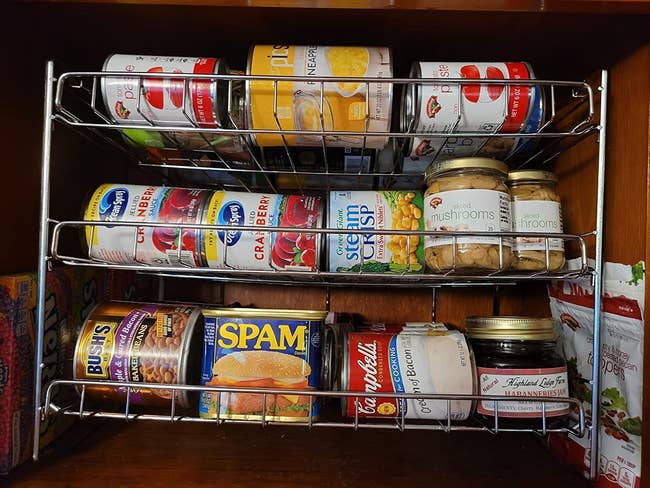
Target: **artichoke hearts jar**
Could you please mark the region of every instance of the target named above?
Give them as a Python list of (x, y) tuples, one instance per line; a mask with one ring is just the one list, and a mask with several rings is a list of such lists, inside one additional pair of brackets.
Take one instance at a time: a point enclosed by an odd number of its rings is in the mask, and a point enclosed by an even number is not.
[[(551, 172), (535, 170), (510, 171), (508, 181), (512, 198), (512, 203), (511, 207), (513, 231), (518, 232), (563, 233), (563, 226), (560, 199), (556, 191), (557, 177)], [(513, 268), (519, 270), (541, 271), (546, 270), (551, 272), (556, 271), (563, 267), (565, 261), (564, 244), (563, 240), (543, 237), (526, 236), (515, 238), (513, 245)]]
[[(493, 421), (496, 414), (504, 425), (535, 428), (540, 427), (540, 420), (544, 415), (551, 426), (553, 420), (561, 420), (570, 412), (570, 404), (560, 401), (541, 402), (533, 400), (540, 397), (563, 398), (569, 397), (567, 371), (567, 364), (557, 345), (555, 324), (552, 318), (542, 318), (507, 316), (481, 317), (466, 317), (466, 333), (475, 355), (480, 394), (513, 397), (517, 401), (499, 401), (496, 408), (494, 400), (480, 400), (476, 408), (476, 414), (486, 420)], [(523, 397), (531, 397), (531, 401), (519, 401)]]
[[(462, 158), (430, 163), (425, 172), (425, 180), (428, 187), (425, 193), (424, 212), (426, 231), (511, 232), (510, 195), (506, 182), (508, 168), (505, 163), (490, 158)], [(503, 270), (509, 268), (512, 258), (512, 239), (507, 237), (491, 236), (440, 236), (426, 235), (425, 240), (425, 258), (427, 266), (434, 272), (462, 269), (481, 270)]]

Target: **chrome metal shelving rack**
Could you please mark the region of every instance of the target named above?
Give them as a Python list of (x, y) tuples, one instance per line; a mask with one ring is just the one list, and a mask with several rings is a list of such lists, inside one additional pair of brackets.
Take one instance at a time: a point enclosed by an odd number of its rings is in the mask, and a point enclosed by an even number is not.
[[(409, 137), (431, 138), (433, 134), (412, 132), (361, 132), (284, 130), (276, 114), (279, 84), (286, 81), (310, 81), (320, 86), (320, 114), (322, 128), (324, 89), (326, 83), (341, 81), (360, 83), (368, 89), (372, 83), (392, 84), (394, 88), (410, 84), (436, 83), (430, 79), (386, 78), (335, 78), (208, 75), (156, 73), (156, 78), (182, 81), (185, 95), (182, 108), (188, 123), (162, 127), (151, 123), (115, 124), (101, 102), (101, 76), (126, 77), (139, 81), (152, 74), (138, 73), (67, 72), (55, 77), (53, 62), (48, 62), (46, 69), (42, 165), (42, 197), (40, 213), (38, 323), (36, 355), (34, 449), (34, 460), (39, 456), (39, 423), (49, 415), (62, 414), (85, 418), (92, 417), (217, 423), (255, 422), (265, 425), (275, 423), (265, 417), (260, 421), (208, 419), (177, 412), (175, 399), (180, 392), (210, 392), (218, 394), (241, 391), (266, 395), (288, 393), (309, 395), (311, 403), (323, 397), (360, 399), (374, 395), (369, 393), (235, 388), (61, 380), (42, 385), (45, 284), (45, 273), (53, 260), (67, 265), (134, 270), (158, 275), (161, 279), (169, 276), (199, 278), (224, 282), (269, 283), (288, 285), (428, 287), (486, 285), (590, 276), (596, 291), (595, 295), (592, 396), (591, 411), (598, 412), (600, 317), (602, 286), (602, 262), (607, 91), (607, 72), (603, 71), (597, 87), (581, 82), (542, 80), (481, 80), (481, 83), (500, 85), (507, 91), (514, 85), (534, 86), (545, 93), (546, 109), (544, 122), (537, 132), (500, 134), (498, 126), (491, 133), (469, 133), (456, 131), (459, 122), (449, 132), (434, 135), (445, 139), (444, 144), (452, 137), (481, 138), (486, 141), (508, 138), (541, 140), (539, 148), (525, 155), (512, 150), (506, 160), (512, 167), (544, 167), (568, 146), (586, 137), (594, 137), (598, 145), (598, 181), (596, 191), (596, 220), (592, 229), (585, 234), (501, 233), (401, 231), (358, 231), (334, 229), (309, 229), (326, 241), (329, 235), (349, 233), (451, 237), (453, 247), (462, 236), (490, 236), (499, 238), (499, 269), (480, 275), (465, 272), (454, 263), (451, 270), (441, 274), (414, 272), (408, 267), (401, 273), (379, 275), (370, 273), (258, 271), (104, 263), (65, 249), (61, 236), (106, 224), (98, 221), (64, 220), (50, 214), (50, 203), (52, 131), (55, 122), (79, 132), (85, 137), (115, 149), (118, 155), (147, 171), (157, 171), (159, 180), (174, 185), (179, 175), (189, 176), (192, 185), (224, 189), (277, 191), (277, 177), (294, 178), (297, 192), (311, 191), (307, 178), (316, 177), (324, 189), (335, 189), (343, 180), (348, 187), (400, 189), (400, 181), (413, 181), (414, 175), (403, 172), (399, 157), (382, 170), (360, 163), (354, 169), (337, 167), (327, 159), (331, 137), (357, 136), (363, 139), (361, 154), (365, 154), (367, 136), (386, 137), (398, 151)], [(544, 412), (538, 426), (525, 429), (509, 429), (500, 427), (499, 403), (513, 398), (471, 395), (385, 394), (380, 396), (404, 399), (416, 397), (446, 403), (449, 411), (445, 420), (422, 423), (401, 417), (388, 421), (359, 417), (358, 408), (354, 418), (342, 421), (312, 420), (300, 425), (361, 428), (417, 429), (449, 431), (465, 430), (538, 432), (569, 432), (582, 437), (592, 427), (580, 400), (572, 398), (562, 398), (577, 414), (577, 419), (562, 426), (550, 425), (545, 405), (558, 398), (536, 398)], [(231, 93), (234, 85), (259, 80), (272, 82), (277, 128), (265, 130), (246, 128), (236, 123), (232, 105), (228, 103), (229, 129), (198, 127), (189, 115), (188, 87), (191, 80), (223, 80)], [(544, 239), (546, 250), (546, 271), (524, 273), (508, 271), (502, 262), (504, 241), (517, 236), (532, 236)], [(452, 400), (482, 400), (494, 400), (497, 413), (493, 423), (453, 422), (449, 413)], [(321, 140), (322, 160), (319, 167), (310, 169), (299, 166), (292, 148), (286, 144), (286, 136), (315, 135)], [(142, 388), (170, 391), (171, 397), (167, 413), (143, 412), (132, 407), (131, 393)], [(278, 167), (269, 163), (249, 140), (257, 134), (281, 135), (288, 164)], [(578, 269), (550, 272), (550, 238), (561, 238), (580, 257)], [(126, 142), (119, 132), (124, 129), (155, 131), (172, 151), (147, 152)], [(111, 409), (94, 405), (86, 399), (86, 391), (97, 385), (120, 387), (127, 399), (123, 408)], [(229, 161), (210, 142), (210, 137), (219, 135), (240, 138), (248, 153), (246, 164)], [(245, 226), (232, 226), (112, 222), (111, 225), (130, 227), (165, 227), (179, 230), (252, 230)], [(178, 133), (193, 133), (206, 140), (207, 151), (186, 151), (177, 137)], [(81, 394), (76, 406), (55, 405), (52, 400), (54, 389), (74, 389)], [(591, 473), (595, 477), (597, 464), (597, 434), (591, 432)], [(477, 80), (447, 79), (446, 83), (462, 85), (476, 84)], [(594, 262), (587, 260), (587, 242), (595, 251)], [(281, 232), (288, 228), (268, 227), (263, 232)], [(366, 129), (369, 121), (369, 108), (366, 100)], [(134, 240), (133, 257), (136, 262), (137, 244)], [(138, 103), (137, 111), (147, 120)]]

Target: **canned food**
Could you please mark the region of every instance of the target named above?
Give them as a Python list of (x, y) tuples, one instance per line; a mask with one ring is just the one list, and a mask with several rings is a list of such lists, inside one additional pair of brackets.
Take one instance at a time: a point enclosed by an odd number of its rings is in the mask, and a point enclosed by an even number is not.
[(406, 139), (404, 153), (411, 160), (425, 159), (429, 162), (471, 156), (504, 157), (510, 153), (515, 143), (515, 138), (502, 138), (466, 137), (462, 132), (477, 133), (508, 133), (519, 132), (526, 126), (533, 104), (534, 87), (527, 85), (513, 85), (479, 84), (463, 85), (447, 82), (447, 78), (492, 79), (533, 79), (534, 75), (529, 64), (521, 62), (491, 63), (469, 63), (415, 62), (412, 67), (410, 77), (441, 80), (437, 82), (414, 83), (407, 86), (403, 93), (401, 115), (401, 131), (406, 132), (442, 133), (447, 135), (427, 139), (415, 138)]
[[(243, 82), (239, 80), (225, 80), (142, 77), (108, 77), (101, 77), (101, 87), (104, 104), (113, 121), (119, 124), (130, 124), (148, 126), (174, 126), (212, 128), (244, 128), (242, 105), (243, 101)], [(135, 129), (123, 129), (122, 134), (131, 145), (158, 148), (171, 148), (193, 150), (213, 150), (235, 157), (246, 157), (245, 144), (239, 136), (177, 131), (158, 131)], [(222, 59), (208, 58), (128, 55), (115, 54), (109, 56), (104, 63), (103, 71), (131, 73), (182, 73), (228, 75), (227, 63)]]
[[(204, 309), (206, 325), (205, 330), (202, 381), (202, 385), (226, 388), (240, 387), (280, 389), (316, 390), (320, 388), (321, 352), (321, 328), (327, 313), (318, 311), (253, 309), (240, 308), (234, 309)], [(301, 394), (261, 394), (229, 391), (221, 393), (202, 392), (199, 411), (202, 418), (211, 418), (282, 421), (287, 422), (307, 422), (318, 417), (319, 405), (317, 398)]]
[[(75, 347), (74, 362), (74, 380), (100, 380), (141, 383), (197, 384), (200, 372), (200, 345), (203, 323), (200, 309), (192, 306), (117, 302), (109, 302), (96, 307), (84, 323)], [(136, 405), (168, 405), (172, 397), (171, 390), (131, 389), (129, 393), (130, 403)], [(88, 386), (85, 393), (93, 398), (107, 400), (125, 400), (127, 392), (127, 387), (92, 387)], [(173, 396), (181, 407), (190, 407), (190, 402), (187, 392), (179, 391)]]
[(359, 325), (355, 328), (357, 332), (369, 332), (395, 334), (404, 333), (424, 333), (433, 332), (441, 330), (448, 330), (444, 323), (420, 322), (406, 322), (404, 323), (364, 323)]
[[(248, 85), (248, 125), (253, 129), (311, 131), (315, 134), (257, 134), (252, 137), (258, 146), (318, 146), (325, 142), (328, 146), (382, 148), (387, 144), (389, 138), (374, 136), (319, 136), (319, 131), (376, 132), (388, 132), (391, 120), (392, 88), (391, 83), (328, 82), (324, 83), (295, 81), (251, 80)], [(329, 46), (271, 46), (261, 45), (252, 47), (248, 62), (248, 75), (291, 76), (392, 78), (392, 60), (389, 48)]]
[[(511, 232), (510, 192), (506, 185), (507, 167), (503, 162), (485, 158), (466, 158), (431, 163), (424, 175), (428, 188), (425, 194), (425, 226), (427, 231), (465, 231), (488, 232)], [(512, 259), (512, 239), (487, 236), (440, 237), (427, 235), (425, 239), (425, 253), (427, 266), (434, 272), (458, 269), (489, 270), (503, 270), (510, 266)]]
[[(557, 178), (553, 173), (535, 170), (510, 171), (508, 178), (512, 199), (511, 208), (512, 212), (513, 232), (524, 232), (563, 233), (562, 215), (559, 196), (556, 191)], [(563, 267), (565, 259), (563, 239), (548, 239), (548, 259), (546, 238), (528, 236), (515, 238), (513, 250), (514, 258), (513, 269), (539, 271), (543, 270), (556, 271)]]
[(103, 184), (96, 189), (90, 198), (83, 215), (84, 220), (91, 221), (114, 222), (170, 223), (178, 224), (170, 227), (90, 225), (85, 227), (85, 240), (90, 258), (109, 263), (124, 264), (142, 264), (158, 266), (201, 266), (201, 257), (196, 244), (197, 238), (197, 231), (191, 228), (191, 224), (201, 224), (204, 209), (213, 191), (205, 190), (137, 185)]
[[(424, 230), (422, 193), (418, 191), (331, 191), (330, 195), (329, 208), (329, 227), (335, 229), (374, 231), (388, 229), (411, 231)], [(329, 235), (329, 271), (348, 272), (387, 273), (418, 272), (423, 269), (424, 260), (423, 240), (417, 235), (343, 234)]]
[[(320, 235), (306, 232), (297, 232), (299, 228), (319, 228), (322, 223), (322, 198), (313, 196), (307, 196), (217, 191), (212, 194), (206, 212), (204, 222), (213, 225), (260, 226), (260, 231), (206, 231), (201, 240), (205, 262), (211, 268), (228, 268), (254, 270), (314, 271), (319, 270), (320, 244)], [(263, 227), (286, 227), (291, 229), (284, 232), (275, 232), (265, 231)]]
[(348, 334), (343, 357), (341, 386), (344, 391), (362, 392), (378, 395), (370, 397), (360, 397), (356, 403), (354, 397), (348, 397), (343, 403), (343, 414), (352, 417), (402, 417), (412, 419), (440, 419), (463, 420), (468, 419), (473, 407), (473, 402), (468, 400), (441, 400), (419, 399), (409, 400), (381, 397), (379, 393), (466, 394), (474, 394), (476, 386), (475, 372), (471, 351), (463, 335), (458, 331), (438, 330), (425, 335), (404, 333), (395, 334), (356, 332)]

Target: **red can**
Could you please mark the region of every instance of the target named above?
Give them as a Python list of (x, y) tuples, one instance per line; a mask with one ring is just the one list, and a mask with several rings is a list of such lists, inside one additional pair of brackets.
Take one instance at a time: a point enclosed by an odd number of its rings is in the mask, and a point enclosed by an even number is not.
[(347, 416), (396, 418), (403, 416), (410, 419), (439, 419), (464, 420), (468, 418), (473, 408), (473, 402), (466, 400), (451, 400), (449, 412), (447, 401), (421, 398), (404, 400), (379, 396), (380, 393), (465, 394), (473, 394), (476, 390), (475, 369), (471, 351), (463, 335), (459, 331), (437, 330), (427, 334), (400, 333), (393, 334), (366, 332), (353, 332), (348, 334), (344, 345), (341, 372), (341, 386), (344, 391), (378, 394), (370, 397), (349, 397), (343, 401), (343, 414)]

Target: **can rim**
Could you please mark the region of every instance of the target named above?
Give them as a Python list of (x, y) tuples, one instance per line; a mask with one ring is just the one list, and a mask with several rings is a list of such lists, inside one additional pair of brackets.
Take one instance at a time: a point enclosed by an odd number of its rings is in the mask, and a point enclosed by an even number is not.
[(218, 317), (255, 318), (265, 317), (263, 318), (281, 318), (292, 319), (315, 320), (325, 320), (328, 312), (324, 311), (310, 310), (276, 309), (258, 308), (260, 309), (250, 308), (232, 308), (227, 307), (223, 308), (202, 308), (203, 315), (207, 317)]
[[(190, 361), (189, 353), (192, 347), (191, 341), (193, 337), (196, 337), (194, 333), (202, 313), (201, 308), (197, 307), (190, 307), (194, 310), (189, 314), (187, 325), (183, 333), (178, 353), (178, 365), (177, 384), (188, 384), (187, 371), (189, 359)], [(179, 400), (180, 405), (184, 408), (188, 408), (190, 405), (188, 391), (176, 392), (176, 396)], [(180, 383), (181, 378), (185, 383)], [(199, 338), (194, 339), (198, 342)]]
[(431, 179), (442, 174), (450, 171), (464, 169), (468, 170), (477, 169), (486, 169), (496, 171), (506, 176), (508, 172), (508, 167), (506, 163), (495, 159), (482, 157), (466, 157), (440, 161), (433, 161), (425, 170), (424, 175), (426, 183), (429, 184)]
[(466, 335), (470, 338), (476, 339), (535, 340), (554, 340), (556, 337), (554, 319), (547, 317), (509, 316), (496, 316), (492, 317), (474, 316), (470, 316), (465, 319), (466, 329)]
[[(404, 86), (401, 99), (400, 110), (400, 131), (406, 134), (409, 128), (409, 119), (412, 117), (416, 131), (419, 124), (419, 110), (415, 110), (415, 107), (420, 107), (421, 95), (420, 85), (415, 83), (410, 83)], [(409, 73), (409, 78), (421, 78), (421, 62), (417, 61), (411, 65)], [(413, 147), (414, 142), (414, 138), (408, 136), (405, 140), (402, 152), (404, 156), (409, 157)], [(409, 102), (411, 110), (407, 110)]]
[(537, 180), (542, 181), (556, 183), (558, 180), (557, 176), (553, 173), (548, 171), (540, 170), (518, 170), (509, 172), (507, 180), (509, 183), (514, 182), (529, 181), (533, 181)]

